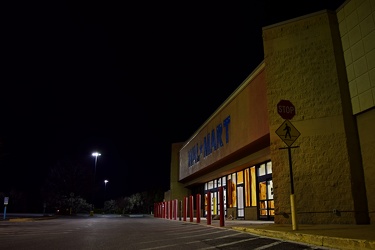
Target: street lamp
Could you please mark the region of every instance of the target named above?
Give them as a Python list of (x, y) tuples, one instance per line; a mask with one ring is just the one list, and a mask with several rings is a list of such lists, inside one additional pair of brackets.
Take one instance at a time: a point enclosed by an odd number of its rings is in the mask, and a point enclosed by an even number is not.
[(95, 162), (94, 177), (93, 183), (92, 198), (92, 209), (90, 213), (90, 216), (93, 216), (94, 210), (93, 212), (94, 208), (94, 194), (95, 182), (97, 161), (98, 157), (102, 155), (101, 154), (97, 152), (93, 152), (95, 153), (91, 153), (93, 154), (91, 155), (95, 157)]
[[(95, 170), (94, 174), (96, 174), (96, 170), (97, 160), (98, 157), (102, 155), (101, 154), (97, 152), (93, 152), (95, 153), (91, 153), (93, 154), (91, 155), (95, 157)], [(95, 175), (94, 176), (95, 178)]]
[(105, 204), (106, 200), (106, 186), (109, 181), (108, 180), (104, 180), (105, 187), (104, 196), (104, 202), (103, 213), (103, 215), (106, 208)]

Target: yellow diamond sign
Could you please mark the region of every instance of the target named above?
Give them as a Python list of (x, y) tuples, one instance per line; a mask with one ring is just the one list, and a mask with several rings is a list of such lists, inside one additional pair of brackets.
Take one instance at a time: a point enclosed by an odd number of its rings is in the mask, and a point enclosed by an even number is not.
[(293, 125), (289, 120), (285, 120), (281, 126), (276, 130), (276, 134), (284, 141), (286, 145), (290, 147), (300, 135), (301, 134)]

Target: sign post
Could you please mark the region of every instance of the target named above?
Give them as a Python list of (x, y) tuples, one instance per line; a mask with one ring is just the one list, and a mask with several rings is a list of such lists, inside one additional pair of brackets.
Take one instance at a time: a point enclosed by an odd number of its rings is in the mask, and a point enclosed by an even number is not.
[(6, 217), (6, 209), (8, 204), (9, 198), (10, 197), (4, 197), (4, 211), (3, 218), (5, 221)]
[(288, 147), (279, 149), (288, 149), (289, 168), (290, 172), (290, 182), (291, 186), (290, 203), (291, 207), (292, 225), (293, 230), (298, 230), (296, 215), (294, 189), (293, 174), (292, 167), (291, 148), (296, 148), (299, 146), (291, 146), (300, 135), (300, 133), (293, 125), (289, 120), (295, 116), (295, 107), (290, 101), (286, 100), (281, 100), (277, 105), (277, 110), (280, 116), (285, 120), (279, 128), (275, 131), (278, 136), (282, 139), (287, 146)]

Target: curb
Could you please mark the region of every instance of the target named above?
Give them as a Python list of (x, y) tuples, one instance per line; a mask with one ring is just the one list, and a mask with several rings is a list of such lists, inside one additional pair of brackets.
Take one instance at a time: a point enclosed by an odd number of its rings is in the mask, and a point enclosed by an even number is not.
[(244, 231), (250, 233), (268, 237), (294, 241), (320, 246), (344, 250), (354, 250), (352, 249), (360, 250), (364, 250), (375, 249), (375, 241), (345, 238), (333, 237), (307, 234), (286, 232), (275, 231), (262, 229), (241, 227), (232, 227), (232, 229), (240, 231)]
[(11, 222), (24, 222), (35, 221), (51, 219), (57, 218), (54, 216), (46, 216), (44, 217), (37, 217), (33, 218), (29, 217), (25, 218), (9, 218), (8, 221)]

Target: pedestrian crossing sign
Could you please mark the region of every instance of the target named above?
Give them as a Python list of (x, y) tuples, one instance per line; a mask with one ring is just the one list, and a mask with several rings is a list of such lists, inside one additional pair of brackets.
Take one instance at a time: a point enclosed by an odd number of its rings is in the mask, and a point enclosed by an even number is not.
[(293, 125), (289, 120), (285, 120), (280, 127), (276, 130), (276, 134), (283, 140), (286, 145), (290, 147), (296, 140), (300, 135), (301, 134)]

